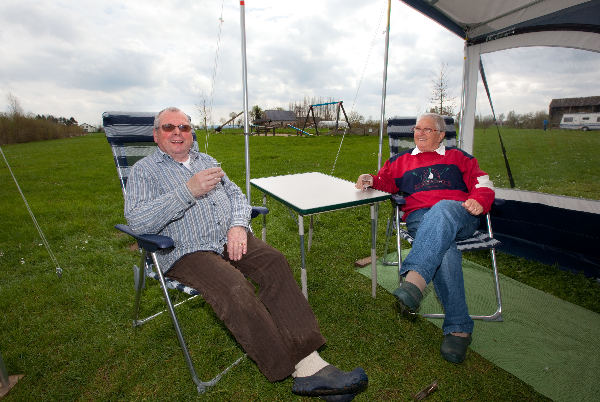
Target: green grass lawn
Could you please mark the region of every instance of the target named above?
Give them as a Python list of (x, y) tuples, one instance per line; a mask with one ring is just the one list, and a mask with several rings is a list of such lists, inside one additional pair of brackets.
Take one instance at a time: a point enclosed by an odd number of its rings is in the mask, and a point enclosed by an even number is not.
[[(600, 131), (555, 130), (513, 129), (501, 128), (501, 134), (507, 153), (516, 188), (526, 190), (600, 200), (600, 159), (597, 151), (600, 146)], [(481, 167), (489, 173), (496, 186), (509, 188), (509, 183), (496, 128), (477, 129), (473, 154), (479, 158)]]
[[(131, 249), (132, 241), (112, 227), (123, 222), (123, 201), (109, 145), (101, 133), (90, 136), (7, 146), (2, 148), (64, 272), (59, 279), (5, 164), (0, 169), (1, 200), (0, 224), (0, 349), (9, 373), (25, 375), (5, 400), (194, 400), (301, 400), (291, 394), (291, 378), (271, 385), (248, 358), (225, 377), (218, 386), (199, 398), (191, 381), (170, 322), (166, 314), (136, 330), (130, 325), (133, 300), (132, 265), (138, 263), (139, 254)], [(313, 247), (307, 255), (309, 298), (328, 343), (321, 352), (324, 358), (346, 370), (361, 364), (370, 376), (369, 387), (356, 400), (406, 400), (437, 378), (440, 387), (430, 400), (546, 400), (531, 387), (471, 351), (464, 365), (447, 364), (438, 354), (442, 333), (427, 320), (403, 321), (396, 316), (391, 295), (379, 287), (376, 300), (370, 297), (370, 280), (355, 272), (353, 262), (370, 254), (370, 222), (368, 206), (316, 216)], [(596, 150), (599, 144), (597, 133), (568, 133), (532, 131), (526, 133), (508, 132), (504, 134), (518, 188), (599, 198)], [(253, 177), (312, 171), (330, 173), (342, 137), (255, 137), (250, 138), (251, 171)], [(205, 379), (243, 353), (203, 300), (194, 300), (177, 311), (200, 377)], [(600, 313), (600, 286), (594, 280), (501, 254), (500, 266), (505, 274)], [(377, 164), (377, 137), (346, 136), (333, 174), (352, 181), (361, 173), (375, 171)], [(269, 201), (267, 241), (287, 256), (298, 280), (300, 261), (296, 222), (278, 202)], [(211, 134), (208, 152), (218, 159), (232, 180), (245, 189), (244, 137), (238, 135)], [(497, 184), (504, 186), (503, 161), (497, 158), (497, 135), (489, 130), (477, 135), (475, 153)], [(530, 156), (538, 151), (536, 136), (550, 136), (557, 144), (545, 160), (569, 165), (567, 170), (544, 168)], [(149, 313), (163, 306), (156, 285), (146, 290), (144, 310)], [(390, 208), (385, 202), (380, 207), (378, 235), (381, 240)], [(541, 178), (525, 178), (531, 171), (544, 177), (560, 172), (564, 174), (541, 183)], [(262, 195), (253, 188), (253, 204), (262, 204)], [(526, 139), (531, 146), (520, 148), (520, 138)], [(563, 192), (565, 180), (576, 183)], [(380, 239), (378, 246), (380, 254), (384, 244)], [(198, 138), (203, 151), (204, 138)]]

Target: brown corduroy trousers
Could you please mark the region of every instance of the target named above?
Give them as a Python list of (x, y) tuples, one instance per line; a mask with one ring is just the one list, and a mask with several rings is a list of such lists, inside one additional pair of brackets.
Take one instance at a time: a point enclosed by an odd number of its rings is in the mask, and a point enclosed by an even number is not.
[(320, 332), (316, 318), (310, 306), (300, 290), (287, 261), (282, 253), (248, 233), (247, 252), (240, 261), (228, 260), (226, 248), (223, 256), (210, 252), (200, 251), (186, 255), (175, 263), (166, 275), (198, 290), (231, 332), (235, 338), (269, 381), (277, 381), (288, 377), (294, 370), (294, 366), (302, 359), (323, 345), (326, 341)]

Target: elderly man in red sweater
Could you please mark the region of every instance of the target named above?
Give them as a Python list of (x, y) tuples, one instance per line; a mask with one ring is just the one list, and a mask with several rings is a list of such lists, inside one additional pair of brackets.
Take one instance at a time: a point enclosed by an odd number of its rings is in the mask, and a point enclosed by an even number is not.
[(421, 116), (413, 130), (416, 147), (400, 153), (389, 159), (376, 175), (364, 174), (359, 176), (355, 187), (362, 189), (369, 187), (392, 193), (403, 193), (406, 197), (406, 204), (402, 207), (404, 220), (414, 240), (411, 251), (403, 262), (401, 274), (405, 275), (405, 280), (393, 293), (402, 312), (414, 313), (419, 308), (425, 287), (432, 281), (445, 312), (443, 327), (444, 338), (440, 351), (443, 357), (450, 362), (457, 363), (464, 361), (473, 330), (473, 322), (469, 315), (465, 297), (462, 269), (462, 256), (456, 245), (456, 241), (470, 237), (478, 227), (480, 215), (488, 212), (494, 200), (494, 189), (488, 175), (479, 168), (477, 160), (472, 156), (456, 148), (446, 148), (442, 142), (445, 135), (445, 123), (443, 118), (437, 114), (429, 113)]

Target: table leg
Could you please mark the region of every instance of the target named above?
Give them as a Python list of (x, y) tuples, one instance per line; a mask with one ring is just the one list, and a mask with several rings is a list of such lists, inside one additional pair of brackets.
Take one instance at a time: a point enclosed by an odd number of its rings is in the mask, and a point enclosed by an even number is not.
[(377, 279), (376, 248), (377, 222), (377, 211), (376, 204), (370, 204), (371, 222), (371, 266), (372, 288), (372, 297), (375, 298), (376, 296)]
[(307, 251), (310, 251), (312, 244), (312, 240), (314, 231), (314, 227), (313, 220), (314, 215), (310, 215), (309, 233), (308, 238), (308, 242)]
[[(266, 214), (263, 214), (262, 219), (262, 239), (265, 243), (266, 241)], [(263, 206), (266, 207), (267, 207), (267, 198), (266, 193), (263, 193)]]
[(305, 263), (304, 235), (304, 229), (303, 216), (299, 214), (298, 217), (298, 222), (300, 241), (301, 263), (301, 280), (302, 292), (307, 300), (308, 299), (307, 288), (307, 275)]

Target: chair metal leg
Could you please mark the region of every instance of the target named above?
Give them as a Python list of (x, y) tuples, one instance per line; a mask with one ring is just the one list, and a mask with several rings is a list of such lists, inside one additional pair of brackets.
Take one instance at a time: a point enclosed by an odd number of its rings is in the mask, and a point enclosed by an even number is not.
[(400, 231), (400, 219), (399, 208), (400, 207), (396, 206), (395, 221), (397, 230), (396, 237), (396, 244), (398, 260), (397, 259), (398, 273), (398, 286), (402, 283), (403, 278), (401, 274), (402, 268), (402, 251), (400, 234), (399, 229)]
[(193, 380), (197, 387), (198, 393), (204, 393), (208, 387), (213, 386), (219, 381), (221, 377), (240, 362), (246, 356), (245, 354), (232, 363), (232, 364), (216, 376), (211, 381), (201, 381), (197, 375), (190, 355), (175, 313), (174, 308), (169, 296), (167, 286), (164, 277), (160, 268), (155, 254), (151, 252), (152, 259), (156, 267), (163, 292), (163, 295), (175, 329), (185, 360)]
[[(133, 326), (136, 327), (140, 326), (164, 313), (168, 311), (167, 309), (158, 312), (145, 318), (141, 319), (139, 317), (140, 304), (142, 291), (145, 287), (145, 280), (148, 272), (152, 270), (151, 265), (148, 261), (152, 261), (151, 253), (144, 251), (141, 262), (144, 268), (140, 268), (135, 264), (133, 268), (134, 274), (134, 285), (136, 290), (134, 303)], [(198, 295), (188, 297), (182, 301), (173, 305), (173, 307), (177, 307), (191, 300), (195, 299)]]
[[(489, 315), (470, 315), (472, 319), (477, 320), (488, 321), (503, 322), (502, 313), (502, 303), (501, 292), (499, 282), (499, 277), (496, 257), (494, 248), (490, 248), (490, 252), (492, 264), (496, 299), (497, 304), (497, 308), (495, 312)], [(488, 213), (486, 217), (488, 232), (488, 236), (493, 239), (493, 234), (492, 230), (490, 214)], [(421, 314), (427, 318), (444, 318), (446, 314)]]
[[(496, 300), (497, 304), (497, 308), (495, 312), (489, 315), (469, 315), (474, 320), (490, 321), (501, 322), (503, 321), (502, 314), (502, 303), (500, 290), (499, 279), (496, 261), (495, 249), (490, 249), (491, 256), (492, 260), (494, 280)], [(434, 314), (422, 314), (423, 317), (430, 318), (445, 318), (445, 314), (441, 313), (436, 313)]]
[(135, 298), (134, 300), (133, 323), (133, 327), (140, 325), (139, 318), (139, 313), (141, 294), (143, 288), (145, 283), (145, 269), (147, 254), (145, 250), (141, 256), (141, 261), (139, 267), (135, 265), (133, 266), (134, 274)]

